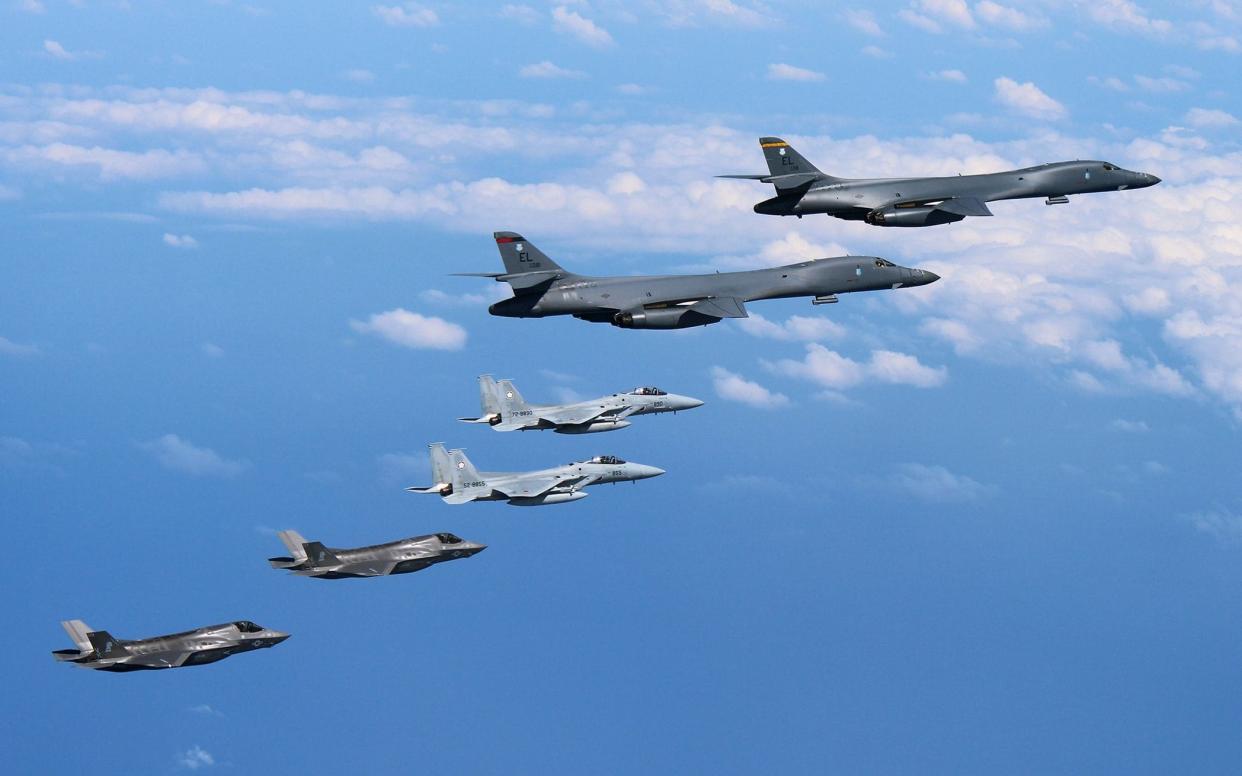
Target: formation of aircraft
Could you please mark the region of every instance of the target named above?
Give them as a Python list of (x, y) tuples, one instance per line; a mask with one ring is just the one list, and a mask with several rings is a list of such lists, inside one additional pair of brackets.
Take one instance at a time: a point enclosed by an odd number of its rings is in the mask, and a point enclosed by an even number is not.
[(529, 472), (479, 472), (461, 449), (446, 450), (443, 443), (431, 443), (429, 447), (434, 484), (426, 487), (408, 487), (406, 491), (439, 495), (446, 504), (460, 504), (475, 501), (504, 501), (513, 506), (539, 506), (577, 501), (588, 495), (583, 489), (592, 485), (642, 480), (662, 475), (666, 471), (653, 466), (629, 462), (613, 456), (597, 456), (588, 460)]
[(745, 302), (809, 296), (815, 304), (837, 303), (839, 294), (927, 285), (940, 278), (928, 270), (905, 268), (883, 258), (871, 256), (848, 256), (810, 260), (785, 266), (739, 272), (687, 275), (593, 277), (569, 273), (518, 233), (503, 231), (493, 233), (505, 268), (504, 273), (459, 273), (468, 276), (488, 277), (509, 284), (515, 296), (490, 305), (491, 314), (504, 317), (531, 318), (565, 315), (592, 322), (605, 322), (624, 329), (677, 329), (714, 324), (726, 318), (748, 318)]
[(451, 533), (439, 533), (409, 538), (381, 544), (348, 549), (327, 547), (319, 542), (308, 542), (295, 530), (278, 531), (278, 535), (292, 556), (270, 558), (269, 562), (273, 568), (288, 570), (296, 575), (328, 579), (357, 578), (403, 574), (419, 571), (438, 563), (470, 557), (486, 549), (486, 545), (467, 541)]
[(59, 661), (72, 663), (80, 667), (109, 672), (124, 672), (173, 668), (213, 663), (239, 653), (275, 646), (288, 638), (289, 634), (269, 629), (244, 620), (146, 639), (126, 640), (117, 639), (107, 632), (94, 630), (80, 620), (62, 621), (62, 626), (76, 645), (76, 649), (55, 650), (52, 655)]
[[(629, 329), (678, 329), (747, 317), (746, 302), (808, 296), (814, 304), (836, 303), (839, 294), (922, 286), (941, 279), (931, 271), (902, 267), (874, 255), (813, 259), (781, 267), (713, 274), (618, 277), (590, 277), (568, 272), (515, 231), (494, 232), (505, 272), (465, 274), (509, 283), (514, 296), (489, 306), (493, 316), (529, 318), (563, 315)], [(1062, 162), (984, 175), (882, 179), (843, 179), (824, 174), (779, 137), (760, 138), (770, 174), (719, 176), (771, 182), (778, 195), (754, 206), (755, 213), (799, 216), (816, 213), (883, 226), (933, 226), (991, 214), (985, 203), (998, 200), (1045, 197), (1047, 204), (1064, 204), (1070, 195), (1148, 187), (1161, 182), (1157, 177), (1098, 161)], [(588, 496), (584, 489), (597, 484), (644, 480), (664, 474), (662, 469), (605, 455), (550, 468), (525, 472), (478, 472), (462, 450), (434, 443), (429, 446), (434, 485), (406, 490), (439, 495), (446, 504), (501, 500), (521, 507), (573, 502)], [(77, 648), (53, 651), (55, 660), (101, 671), (124, 672), (201, 665), (283, 642), (290, 635), (244, 620), (146, 639), (122, 640), (75, 619), (61, 622)], [(481, 416), (460, 421), (488, 425), (497, 431), (546, 430), (567, 434), (606, 432), (627, 427), (635, 416), (688, 410), (704, 405), (700, 400), (646, 387), (586, 401), (558, 404), (528, 404), (511, 381), (479, 376)], [(443, 532), (357, 548), (332, 548), (287, 529), (278, 533), (291, 555), (268, 559), (271, 566), (301, 576), (334, 579), (406, 574), (481, 552), (486, 546)]]
[(482, 415), (474, 418), (458, 418), (464, 423), (487, 424), (496, 431), (552, 430), (558, 433), (573, 434), (605, 432), (627, 427), (632, 424), (627, 418), (640, 415), (683, 411), (703, 406), (702, 400), (668, 393), (653, 386), (644, 387), (591, 400), (559, 404), (528, 404), (511, 380), (496, 381), (490, 374), (478, 377)]
[(823, 173), (780, 137), (762, 137), (759, 142), (769, 169), (769, 174), (722, 175), (717, 177), (754, 180), (773, 184), (777, 195), (753, 206), (758, 214), (801, 217), (810, 214), (825, 214), (845, 220), (859, 220), (875, 226), (898, 227), (924, 227), (960, 221), (969, 216), (992, 216), (986, 202), (1027, 198), (1046, 198), (1046, 204), (1066, 204), (1070, 195), (1143, 188), (1162, 182), (1154, 175), (1126, 170), (1112, 163), (1095, 160), (1064, 161), (996, 173), (935, 177), (848, 179)]

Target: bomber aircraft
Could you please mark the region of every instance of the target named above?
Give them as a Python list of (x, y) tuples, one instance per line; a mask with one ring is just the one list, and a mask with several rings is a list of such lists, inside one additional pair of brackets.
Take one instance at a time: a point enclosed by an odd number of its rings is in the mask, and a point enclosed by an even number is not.
[(769, 168), (769, 174), (720, 175), (716, 177), (755, 180), (774, 184), (777, 196), (754, 205), (755, 213), (800, 217), (810, 214), (825, 214), (845, 220), (862, 220), (871, 225), (891, 227), (924, 227), (960, 221), (969, 216), (991, 216), (987, 201), (1043, 197), (1048, 205), (1067, 203), (1069, 195), (1142, 188), (1160, 183), (1160, 177), (1126, 170), (1106, 161), (1089, 160), (1057, 162), (1003, 172), (942, 177), (920, 177), (877, 179), (857, 179), (839, 178), (823, 173), (780, 137), (762, 137), (759, 141)]
[(289, 550), (292, 557), (279, 557), (268, 559), (272, 568), (287, 569), (296, 575), (330, 579), (372, 577), (416, 572), (438, 563), (472, 556), (485, 549), (486, 545), (466, 541), (450, 533), (440, 533), (409, 538), (383, 544), (347, 549), (326, 547), (320, 542), (307, 542), (297, 531), (285, 530), (278, 533), (279, 537)]
[(56, 660), (73, 663), (81, 667), (112, 672), (164, 669), (213, 663), (237, 653), (272, 647), (288, 638), (289, 634), (261, 627), (250, 621), (240, 621), (205, 627), (179, 633), (138, 640), (118, 640), (105, 631), (95, 631), (79, 619), (60, 623), (76, 645), (76, 649), (57, 650), (52, 653)]
[(489, 425), (496, 431), (533, 430), (551, 429), (558, 433), (577, 434), (612, 431), (630, 426), (630, 416), (689, 410), (703, 405), (702, 401), (691, 397), (670, 394), (655, 387), (640, 387), (630, 391), (590, 400), (565, 404), (527, 404), (511, 380), (496, 381), (490, 374), (478, 377), (482, 415), (476, 418), (458, 418), (463, 422)]
[(852, 256), (817, 259), (774, 268), (713, 274), (613, 277), (588, 277), (567, 272), (522, 236), (513, 232), (494, 232), (506, 272), (502, 273), (458, 273), (466, 276), (487, 277), (510, 284), (515, 296), (490, 305), (489, 310), (495, 316), (526, 318), (566, 315), (592, 322), (605, 322), (626, 329), (677, 329), (716, 323), (724, 318), (748, 318), (744, 303), (755, 300), (810, 296), (813, 304), (836, 303), (837, 294), (925, 285), (940, 279), (928, 270), (903, 268), (885, 259), (871, 256)]
[(440, 495), (447, 504), (459, 504), (474, 501), (500, 500), (516, 506), (536, 506), (576, 501), (589, 495), (582, 489), (595, 484), (640, 480), (661, 475), (664, 470), (651, 466), (628, 462), (613, 456), (598, 456), (589, 460), (530, 472), (478, 472), (461, 449), (446, 451), (443, 443), (433, 443), (429, 445), (434, 484), (428, 487), (409, 487), (406, 491)]

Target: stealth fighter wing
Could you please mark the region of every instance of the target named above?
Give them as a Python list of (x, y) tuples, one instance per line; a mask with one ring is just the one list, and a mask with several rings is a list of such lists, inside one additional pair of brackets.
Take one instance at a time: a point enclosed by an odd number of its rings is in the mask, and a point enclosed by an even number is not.
[(297, 531), (287, 530), (279, 532), (279, 537), (291, 553), (291, 557), (276, 557), (268, 560), (272, 567), (289, 570), (296, 575), (330, 579), (369, 577), (409, 573), (422, 570), (438, 563), (472, 556), (482, 551), (487, 546), (464, 540), (451, 533), (442, 533), (413, 537), (383, 544), (348, 549), (327, 547), (319, 542), (307, 542)]
[(665, 471), (655, 467), (629, 462), (613, 456), (598, 456), (588, 460), (531, 472), (479, 472), (460, 449), (446, 450), (442, 443), (432, 443), (429, 447), (434, 483), (427, 487), (409, 487), (407, 491), (440, 495), (445, 503), (458, 504), (476, 501), (503, 501), (516, 506), (537, 506), (575, 501), (588, 496), (584, 488), (597, 484), (639, 480), (661, 475)]
[(213, 663), (235, 654), (276, 645), (288, 638), (288, 634), (261, 627), (250, 621), (237, 621), (164, 636), (134, 640), (117, 639), (105, 631), (96, 631), (80, 620), (62, 621), (62, 626), (76, 645), (76, 649), (55, 650), (53, 655), (57, 661), (69, 662), (84, 668), (113, 672), (162, 669)]
[(498, 383), (489, 375), (481, 375), (479, 379), (482, 415), (477, 418), (460, 418), (463, 422), (488, 424), (497, 431), (532, 430), (550, 429), (558, 433), (569, 434), (595, 433), (615, 430), (629, 426), (631, 416), (682, 411), (702, 406), (703, 402), (691, 397), (671, 394), (654, 387), (644, 387), (591, 400), (564, 404), (531, 404), (524, 399), (511, 380), (503, 380)]
[(495, 237), (506, 273), (467, 273), (509, 283), (515, 296), (490, 305), (489, 311), (496, 316), (527, 318), (566, 315), (593, 322), (606, 322), (623, 329), (675, 329), (712, 324), (726, 318), (747, 318), (745, 303), (756, 300), (811, 296), (815, 304), (837, 302), (837, 294), (927, 285), (940, 277), (929, 271), (901, 267), (885, 259), (869, 256), (850, 256), (811, 260), (795, 264), (751, 271), (690, 275), (595, 277), (577, 275), (564, 270), (523, 237), (513, 232), (496, 232)]
[(960, 221), (969, 216), (992, 216), (986, 202), (1026, 198), (1046, 198), (1046, 204), (1066, 204), (1069, 195), (1142, 188), (1161, 182), (1153, 175), (1126, 170), (1106, 161), (1086, 160), (1059, 162), (1003, 172), (957, 176), (860, 179), (839, 178), (822, 172), (780, 137), (762, 137), (759, 142), (769, 168), (768, 175), (723, 175), (717, 177), (755, 180), (773, 184), (777, 196), (754, 205), (755, 213), (799, 217), (810, 214), (825, 214), (845, 220), (861, 220), (876, 226), (901, 227), (932, 226)]

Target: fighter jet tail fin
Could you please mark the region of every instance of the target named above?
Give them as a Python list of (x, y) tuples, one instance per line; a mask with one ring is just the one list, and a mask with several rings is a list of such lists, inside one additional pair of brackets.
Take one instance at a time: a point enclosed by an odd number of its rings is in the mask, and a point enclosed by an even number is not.
[(497, 398), (497, 385), (493, 376), (489, 374), (485, 374), (478, 377), (479, 385), (482, 416), (486, 416), (500, 413), (500, 408)]
[(428, 445), (432, 470), (433, 488), (451, 483), (451, 477), (452, 463), (443, 443), (437, 442)]
[(451, 463), (451, 477), (452, 493), (444, 499), (449, 503), (461, 503), (490, 494), (491, 490), (484, 479), (461, 449), (456, 449), (448, 452)]
[(278, 536), (289, 551), (296, 562), (303, 562), (308, 558), (304, 547), (306, 540), (297, 532), (293, 530), (284, 530), (278, 532)]
[(311, 563), (318, 565), (323, 565), (340, 563), (340, 558), (327, 548), (321, 542), (304, 542), (303, 549), (304, 554)]
[(511, 380), (502, 380), (498, 383), (496, 396), (499, 406), (501, 421), (497, 428), (501, 430), (509, 430), (525, 425), (524, 419), (530, 419), (534, 417), (530, 407)]
[(87, 635), (93, 630), (81, 620), (61, 621), (62, 626), (69, 636), (73, 641), (80, 651), (90, 651), (94, 649)]
[(106, 631), (92, 631), (85, 634), (88, 640), (96, 658), (104, 658), (124, 656), (129, 654), (129, 650), (120, 643)]

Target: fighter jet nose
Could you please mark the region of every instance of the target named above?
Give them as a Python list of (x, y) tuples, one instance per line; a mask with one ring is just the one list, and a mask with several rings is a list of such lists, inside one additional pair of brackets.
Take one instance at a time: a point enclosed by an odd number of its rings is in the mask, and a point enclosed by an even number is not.
[(641, 473), (642, 478), (650, 478), (659, 476), (665, 474), (665, 470), (652, 466), (643, 466)]
[(471, 555), (477, 554), (488, 548), (487, 545), (478, 544), (471, 547), (470, 550)]
[(290, 634), (281, 632), (273, 632), (269, 637), (273, 646), (286, 640), (290, 637)]
[(704, 402), (695, 398), (688, 397), (685, 401), (685, 409), (691, 409), (700, 407), (704, 405)]

